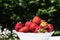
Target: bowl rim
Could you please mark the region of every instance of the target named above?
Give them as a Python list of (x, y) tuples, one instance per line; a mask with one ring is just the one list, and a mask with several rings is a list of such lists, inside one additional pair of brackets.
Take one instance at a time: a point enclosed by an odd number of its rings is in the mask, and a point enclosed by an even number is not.
[(43, 33), (30, 33), (18, 32), (17, 31), (14, 33), (18, 33), (29, 34), (48, 34), (52, 33), (52, 35), (55, 31)]

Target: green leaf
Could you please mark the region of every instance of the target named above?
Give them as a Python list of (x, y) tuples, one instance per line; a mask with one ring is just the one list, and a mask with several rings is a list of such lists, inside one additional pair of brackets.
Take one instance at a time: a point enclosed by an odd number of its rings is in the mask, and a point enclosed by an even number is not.
[(56, 11), (57, 11), (54, 7), (53, 5), (51, 8), (50, 6), (47, 10), (47, 13), (52, 13)]
[(54, 35), (60, 34), (60, 31), (56, 31), (55, 30)]
[(1, 0), (0, 0), (1, 3), (3, 1)]
[(41, 29), (37, 31), (40, 33), (45, 33), (44, 29)]

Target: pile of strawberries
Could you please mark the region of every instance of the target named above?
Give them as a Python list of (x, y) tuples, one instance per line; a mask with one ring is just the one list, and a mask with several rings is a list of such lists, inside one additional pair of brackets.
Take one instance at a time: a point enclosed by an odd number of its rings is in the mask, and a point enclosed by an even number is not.
[(33, 21), (27, 21), (24, 25), (20, 22), (19, 21), (16, 25), (15, 23), (15, 30), (19, 32), (30, 33), (41, 33), (42, 32), (43, 33), (48, 32), (52, 32), (53, 30), (53, 25), (48, 23), (44, 20), (37, 16), (34, 16), (32, 20)]

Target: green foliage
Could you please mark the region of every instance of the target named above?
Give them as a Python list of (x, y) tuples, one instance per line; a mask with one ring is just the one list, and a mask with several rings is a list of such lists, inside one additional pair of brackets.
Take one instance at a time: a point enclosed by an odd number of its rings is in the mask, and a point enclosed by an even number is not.
[[(10, 20), (14, 20), (10, 23), (9, 27), (10, 26), (14, 27), (11, 25), (14, 25), (15, 22), (20, 21), (24, 23), (25, 22), (28, 20), (32, 20), (32, 18), (36, 15), (37, 15), (48, 22), (53, 24), (55, 27), (56, 28), (59, 28), (59, 26), (60, 20), (59, 22), (60, 18), (59, 20), (60, 14), (59, 15), (60, 11), (60, 0), (47, 0), (49, 1), (45, 0), (0, 0), (0, 14), (6, 15), (10, 17)], [(5, 18), (5, 20), (6, 20), (6, 19)], [(58, 26), (58, 27), (57, 27), (57, 26)]]

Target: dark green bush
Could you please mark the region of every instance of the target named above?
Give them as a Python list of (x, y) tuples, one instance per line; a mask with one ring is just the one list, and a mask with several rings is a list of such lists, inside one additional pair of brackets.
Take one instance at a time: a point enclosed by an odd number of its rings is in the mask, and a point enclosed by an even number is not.
[[(9, 29), (13, 29), (14, 28), (14, 24), (18, 21), (22, 21), (20, 22), (24, 23), (28, 20), (32, 20), (32, 18), (36, 15), (37, 15), (48, 22), (53, 24), (55, 28), (55, 30), (59, 30), (60, 32), (60, 24), (59, 26), (60, 22), (60, 0), (47, 0), (49, 1), (45, 0), (0, 0), (0, 21), (1, 19), (0, 24), (1, 24), (5, 27), (9, 28)], [(3, 21), (2, 22), (2, 20), (3, 20)], [(10, 28), (10, 27), (11, 27), (12, 28)]]

